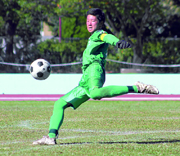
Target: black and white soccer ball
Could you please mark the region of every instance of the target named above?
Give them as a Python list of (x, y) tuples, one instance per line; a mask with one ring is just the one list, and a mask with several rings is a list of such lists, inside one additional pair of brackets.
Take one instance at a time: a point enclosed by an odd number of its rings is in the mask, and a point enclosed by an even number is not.
[(38, 59), (34, 61), (33, 61), (30, 66), (30, 73), (32, 76), (34, 78), (38, 80), (44, 80), (48, 78), (50, 74), (51, 70), (51, 66), (49, 62), (47, 60), (43, 59)]

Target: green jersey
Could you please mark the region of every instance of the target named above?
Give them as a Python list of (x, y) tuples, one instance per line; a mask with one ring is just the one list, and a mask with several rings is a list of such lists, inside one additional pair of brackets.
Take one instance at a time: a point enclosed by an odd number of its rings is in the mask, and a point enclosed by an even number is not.
[[(73, 89), (61, 98), (65, 101), (72, 104), (74, 109), (78, 107), (84, 102), (93, 97), (94, 96), (90, 94), (92, 90), (97, 90), (97, 88), (102, 88), (105, 82), (105, 71), (104, 67), (105, 61), (107, 54), (108, 45), (110, 44), (111, 45), (116, 46), (116, 43), (120, 40), (113, 35), (112, 35), (102, 30), (96, 30), (89, 38), (88, 43), (86, 49), (84, 50), (83, 57), (83, 64), (82, 68), (83, 70), (83, 74), (79, 83), (78, 86)], [(101, 92), (97, 93), (95, 95), (99, 94), (99, 96), (95, 98), (100, 100), (102, 95)], [(107, 92), (103, 92), (104, 95)], [(113, 93), (113, 91), (110, 92)], [(106, 96), (109, 97), (109, 96), (110, 95)]]
[[(115, 35), (108, 34), (105, 31), (101, 30), (97, 30), (89, 37), (87, 46), (83, 53), (83, 65), (82, 69), (86, 69), (88, 66), (94, 62), (98, 62), (102, 64), (104, 67), (105, 61), (107, 54), (108, 45), (110, 44), (115, 46), (119, 39), (114, 36)], [(104, 35), (102, 39), (101, 35)]]

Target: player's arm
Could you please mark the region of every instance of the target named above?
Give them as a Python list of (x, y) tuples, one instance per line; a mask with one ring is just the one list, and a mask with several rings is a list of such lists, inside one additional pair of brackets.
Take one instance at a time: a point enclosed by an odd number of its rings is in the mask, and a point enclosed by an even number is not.
[(115, 46), (118, 48), (123, 49), (127, 48), (131, 48), (131, 45), (127, 42), (123, 40), (119, 40), (118, 38), (111, 34), (108, 34), (104, 33), (100, 35), (100, 39), (105, 42)]

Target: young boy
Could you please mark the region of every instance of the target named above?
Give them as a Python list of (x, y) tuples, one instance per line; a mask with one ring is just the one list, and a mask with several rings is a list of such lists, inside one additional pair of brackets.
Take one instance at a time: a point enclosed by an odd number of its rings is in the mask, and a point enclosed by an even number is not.
[(78, 86), (73, 89), (68, 93), (55, 102), (54, 106), (53, 115), (51, 116), (49, 130), (49, 134), (41, 139), (33, 142), (34, 145), (41, 144), (52, 145), (56, 144), (56, 139), (58, 135), (58, 131), (63, 122), (64, 114), (64, 110), (69, 107), (73, 107), (74, 109), (78, 108), (81, 104), (85, 102), (91, 98), (100, 100), (101, 98), (118, 96), (119, 95), (130, 93), (139, 93), (160, 94), (157, 88), (151, 85), (147, 85), (139, 82), (132, 86), (109, 86), (103, 87), (105, 80), (105, 71), (104, 67), (105, 65), (105, 61), (107, 54), (108, 44), (113, 45), (121, 49), (132, 47), (127, 41), (120, 40), (113, 35), (109, 34), (101, 29), (104, 27), (105, 17), (104, 13), (98, 8), (91, 8), (87, 13), (87, 22), (86, 20), (87, 30), (92, 34), (89, 38), (87, 46), (83, 53), (83, 63), (82, 67), (83, 75), (80, 81)]

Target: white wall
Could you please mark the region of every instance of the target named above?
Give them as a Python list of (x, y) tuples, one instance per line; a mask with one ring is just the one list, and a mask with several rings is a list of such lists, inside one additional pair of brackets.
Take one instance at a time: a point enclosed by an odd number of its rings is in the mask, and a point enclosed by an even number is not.
[[(78, 85), (78, 83), (81, 78), (82, 74), (51, 74), (49, 78), (46, 80), (36, 80), (29, 74), (0, 74), (0, 94), (64, 94), (66, 93)], [(160, 94), (180, 94), (180, 74), (106, 74), (106, 81), (105, 86), (110, 85), (133, 85), (136, 81), (140, 81), (148, 84), (152, 84), (156, 86), (160, 91)]]

